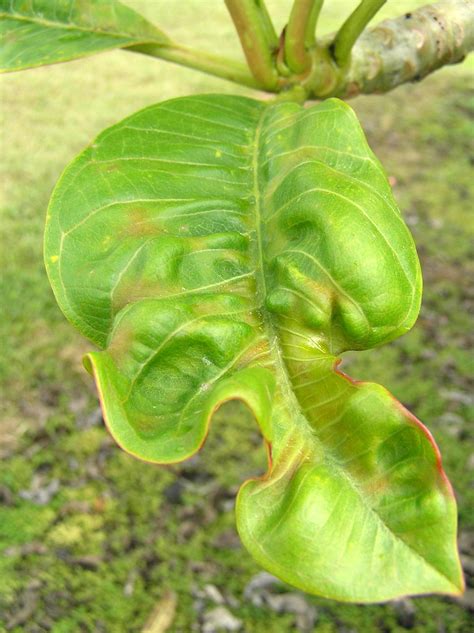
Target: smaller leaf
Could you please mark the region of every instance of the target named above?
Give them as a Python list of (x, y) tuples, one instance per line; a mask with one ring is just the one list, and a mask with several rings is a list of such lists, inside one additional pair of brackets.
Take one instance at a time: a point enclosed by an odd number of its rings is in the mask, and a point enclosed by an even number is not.
[(165, 44), (168, 40), (165, 34), (132, 9), (115, 0), (0, 0), (0, 36), (2, 43), (0, 50), (0, 72), (10, 72), (45, 65), (68, 61), (100, 52), (146, 42)]

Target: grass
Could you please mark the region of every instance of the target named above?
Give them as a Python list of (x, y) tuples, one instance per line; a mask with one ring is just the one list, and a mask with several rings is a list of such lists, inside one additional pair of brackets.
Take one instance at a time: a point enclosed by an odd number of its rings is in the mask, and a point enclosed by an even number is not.
[[(95, 415), (97, 405), (93, 387), (81, 364), (81, 356), (90, 346), (68, 325), (56, 305), (42, 265), (42, 236), (45, 211), (51, 190), (67, 162), (104, 127), (155, 101), (189, 93), (245, 91), (219, 80), (127, 53), (113, 52), (85, 60), (2, 77), (3, 156), (1, 166), (5, 176), (1, 202), (2, 314), (0, 332), (3, 343), (0, 371), (3, 397), (0, 481), (0, 545), (7, 553), (0, 561), (0, 615), (14, 632), (140, 631), (150, 611), (168, 588), (178, 593), (178, 604), (172, 632), (194, 631), (193, 589), (210, 582), (237, 600), (233, 613), (244, 622), (244, 631), (272, 633), (292, 630), (292, 617), (249, 605), (242, 597), (245, 584), (259, 570), (236, 540), (231, 502), (241, 481), (264, 470), (265, 460), (255, 424), (237, 406), (229, 405), (218, 415), (204, 451), (190, 463), (162, 469), (138, 462), (116, 448)], [(458, 495), (461, 531), (472, 534), (474, 494), (469, 485), (473, 446), (468, 424), (474, 413), (467, 394), (473, 381), (469, 313), (474, 300), (467, 281), (472, 274), (472, 227), (468, 222), (468, 203), (474, 192), (468, 153), (473, 130), (474, 104), (468, 88), (466, 66), (442, 70), (419, 84), (401, 87), (386, 97), (363, 97), (352, 101), (374, 149), (395, 181), (394, 190), (417, 243), (424, 271), (425, 289), (421, 317), (412, 332), (387, 347), (349, 356), (346, 365), (352, 375), (382, 382), (431, 427), (443, 453), (445, 466)], [(184, 2), (178, 16), (174, 3), (165, 2), (161, 24), (182, 41), (230, 52), (236, 41), (220, 3)], [(317, 633), (403, 631), (393, 605), (361, 606), (311, 599), (318, 609)], [(437, 597), (417, 598), (415, 630), (424, 633), (460, 633), (469, 631), (468, 613), (459, 605)], [(331, 31), (352, 2), (328, 2), (322, 29)], [(214, 40), (211, 46), (204, 28), (190, 30), (204, 4)], [(134, 2), (153, 18), (159, 13), (154, 2)], [(390, 9), (398, 13), (413, 8), (416, 3), (402, 0)], [(268, 2), (282, 20), (288, 2)], [(38, 494), (52, 484), (50, 497), (40, 506)]]

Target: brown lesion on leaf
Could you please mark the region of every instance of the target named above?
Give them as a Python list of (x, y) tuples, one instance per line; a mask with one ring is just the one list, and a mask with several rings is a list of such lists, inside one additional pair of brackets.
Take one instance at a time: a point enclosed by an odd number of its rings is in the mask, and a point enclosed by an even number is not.
[(267, 339), (263, 339), (258, 341), (240, 357), (238, 362), (235, 367), (236, 370), (254, 365), (258, 365), (263, 362), (267, 361), (272, 358), (270, 351), (269, 343)]
[(103, 166), (103, 171), (105, 171), (107, 173), (114, 173), (119, 171), (119, 166), (113, 163), (111, 165), (110, 163)]
[(162, 283), (155, 279), (134, 279), (131, 281), (126, 279), (115, 288), (112, 298), (112, 308), (115, 314), (116, 314), (128, 304), (136, 302), (143, 299), (157, 297), (163, 290)]
[(17, 33), (12, 31), (12, 32), (7, 33), (4, 37), (4, 43), (5, 45), (17, 43), (20, 39)]
[(115, 361), (129, 354), (132, 342), (135, 336), (134, 328), (129, 324), (124, 324), (114, 334), (108, 350), (111, 356)]
[(164, 232), (162, 228), (158, 226), (157, 221), (151, 217), (151, 211), (149, 207), (137, 205), (128, 210), (127, 217), (127, 221), (124, 225), (120, 233), (120, 237), (136, 237), (157, 235)]

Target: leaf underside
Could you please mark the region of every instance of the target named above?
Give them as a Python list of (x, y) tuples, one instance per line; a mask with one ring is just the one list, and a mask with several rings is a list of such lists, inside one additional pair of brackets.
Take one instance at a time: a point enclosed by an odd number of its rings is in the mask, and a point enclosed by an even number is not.
[(307, 110), (293, 103), (270, 105), (235, 96), (201, 95), (156, 104), (107, 130), (69, 166), (55, 189), (48, 212), (45, 254), (48, 273), (59, 304), (71, 322), (104, 351), (88, 354), (85, 365), (95, 375), (106, 422), (118, 445), (139, 458), (160, 463), (178, 462), (194, 454), (204, 443), (213, 412), (226, 400), (241, 399), (253, 412), (269, 449), (269, 469), (264, 477), (244, 483), (237, 498), (237, 526), (243, 542), (262, 567), (305, 591), (340, 600), (372, 602), (412, 593), (458, 593), (463, 587), (455, 545), (456, 505), (430, 433), (381, 386), (353, 381), (336, 369), (340, 352), (374, 347), (405, 333), (416, 319), (420, 305), (421, 277), (416, 251), (380, 165), (369, 148), (353, 111), (334, 98)]
[(167, 38), (161, 31), (134, 11), (116, 0), (90, 0), (86, 2), (75, 0), (0, 0), (0, 72), (9, 72), (44, 65), (67, 61), (112, 49), (124, 47), (145, 42), (161, 44), (166, 43)]

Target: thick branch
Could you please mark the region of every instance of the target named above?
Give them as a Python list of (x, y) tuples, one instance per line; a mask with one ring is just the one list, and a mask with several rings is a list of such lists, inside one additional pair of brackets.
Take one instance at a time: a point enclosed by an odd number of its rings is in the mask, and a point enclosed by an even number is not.
[[(403, 83), (419, 80), (445, 65), (461, 62), (467, 54), (474, 49), (474, 4), (472, 0), (449, 0), (425, 7), (396, 19), (384, 21), (361, 36), (353, 48), (349, 67), (325, 94), (312, 94), (315, 98), (332, 95), (350, 97), (360, 93), (384, 93)], [(334, 73), (334, 69), (328, 66), (324, 72)]]

